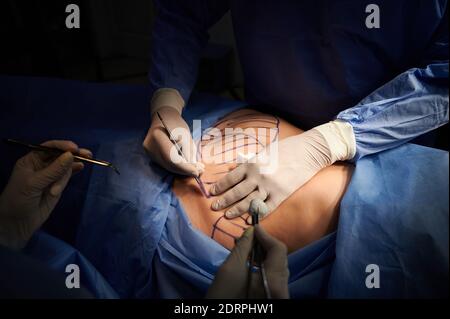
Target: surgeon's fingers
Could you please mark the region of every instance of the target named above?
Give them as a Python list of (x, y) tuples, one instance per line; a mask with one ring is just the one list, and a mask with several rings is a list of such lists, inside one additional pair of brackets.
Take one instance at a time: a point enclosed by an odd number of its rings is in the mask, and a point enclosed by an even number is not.
[(260, 246), (262, 247), (265, 252), (265, 257), (263, 262), (271, 294), (273, 298), (289, 298), (288, 281), (289, 277), (289, 273), (287, 257), (287, 247), (281, 242), (268, 234), (260, 225), (255, 225), (255, 238)]
[(51, 185), (49, 193), (52, 196), (56, 198), (60, 198), (58, 197), (60, 196), (67, 185), (70, 179), (70, 177), (74, 174), (69, 169), (62, 177), (53, 184)]
[(43, 146), (60, 149), (60, 150), (74, 152), (78, 152), (79, 148), (77, 144), (76, 145), (73, 141), (65, 140), (50, 140), (52, 141), (47, 141), (41, 144)]
[(248, 279), (248, 273), (247, 260), (253, 245), (253, 239), (254, 231), (253, 227), (249, 227), (237, 241), (235, 246), (223, 264), (221, 265), (216, 274), (213, 282), (208, 290), (206, 298), (245, 298)]
[(245, 231), (241, 237), (236, 241), (235, 246), (228, 257), (224, 263), (224, 267), (226, 265), (231, 268), (235, 271), (242, 271), (247, 269), (247, 260), (251, 251), (253, 245), (254, 237), (254, 227), (248, 227)]
[(200, 172), (198, 168), (195, 164), (187, 162), (177, 150), (175, 146), (163, 130), (157, 130), (154, 132), (156, 146), (154, 150), (150, 150), (152, 158), (157, 161), (160, 165), (164, 167), (170, 171), (178, 174), (192, 176), (199, 176)]
[[(79, 161), (75, 160), (72, 166), (72, 175), (74, 175), (83, 170), (85, 166), (84, 163)], [(92, 158), (93, 156), (92, 152), (89, 150), (84, 148), (80, 148), (78, 151), (77, 155), (88, 158)]]
[(212, 203), (211, 208), (217, 211), (228, 207), (244, 198), (248, 195), (255, 190), (256, 186), (254, 183), (248, 180), (244, 180), (226, 192), (215, 201)]
[[(76, 155), (80, 155), (84, 157), (90, 158), (94, 157), (91, 151), (85, 148), (79, 148), (78, 145), (71, 141), (67, 140), (52, 140), (40, 144), (47, 147), (56, 148), (64, 151), (68, 151)], [(41, 163), (36, 163), (36, 168), (40, 169), (40, 166), (44, 165), (43, 162), (48, 162), (50, 159), (54, 159), (54, 155), (50, 153), (42, 152), (36, 152), (35, 158)], [(84, 164), (81, 162), (74, 161), (72, 165), (72, 170), (73, 174), (74, 174), (80, 171), (84, 168)]]
[(245, 178), (245, 173), (246, 171), (244, 165), (240, 165), (236, 167), (236, 168), (220, 179), (211, 187), (210, 191), (211, 195), (219, 195), (240, 182)]
[(258, 198), (264, 201), (268, 195), (264, 192), (262, 192), (258, 190), (254, 190), (256, 191), (251, 192), (248, 196), (234, 206), (230, 208), (230, 209), (226, 211), (225, 216), (228, 218), (234, 218), (240, 216), (249, 211), (250, 204), (253, 199)]
[(93, 155), (91, 151), (85, 148), (79, 148), (78, 153), (79, 155), (84, 157), (91, 158), (93, 157)]
[[(88, 149), (84, 148), (79, 148), (77, 144), (72, 141), (66, 140), (51, 140), (53, 141), (48, 141), (41, 144), (43, 146), (54, 148), (56, 148), (64, 151), (68, 151), (74, 154), (75, 155), (79, 155), (85, 157), (92, 158), (93, 156), (92, 152)], [(42, 154), (47, 154), (43, 152)]]
[(195, 144), (191, 138), (186, 138), (188, 139), (184, 139), (178, 142), (182, 150), (184, 155), (185, 155), (188, 162), (192, 163), (196, 163), (196, 148)]
[[(73, 153), (77, 153), (79, 148), (78, 149), (78, 145), (71, 141), (67, 140), (51, 140), (40, 144), (43, 146), (59, 149), (60, 150)], [(43, 163), (55, 158), (55, 155), (50, 152), (45, 152), (37, 151), (33, 153), (36, 160), (40, 161), (40, 163), (36, 163), (37, 165), (39, 164), (43, 164)]]
[[(57, 158), (49, 165), (43, 169), (36, 172), (33, 176), (29, 183), (30, 189), (38, 193), (42, 192), (53, 184), (57, 184), (54, 188), (52, 185), (51, 194), (54, 196), (58, 196), (62, 191), (67, 183), (65, 176), (72, 173), (73, 156), (70, 152), (66, 152)], [(63, 181), (59, 183), (59, 181)]]
[(273, 267), (277, 269), (280, 268), (287, 267), (287, 249), (285, 244), (273, 237), (264, 230), (260, 225), (255, 225), (255, 236), (258, 242), (262, 247), (266, 254), (264, 263), (269, 269)]
[(189, 133), (189, 136), (188, 136), (180, 141), (179, 140), (179, 145), (180, 145), (184, 155), (187, 157), (187, 162), (193, 164), (197, 169), (199, 176), (203, 173), (205, 169), (205, 165), (202, 163), (197, 161), (197, 148), (194, 142)]
[[(59, 155), (51, 152), (37, 151), (32, 151), (25, 156), (19, 161), (16, 163), (24, 169), (30, 170), (30, 172), (35, 172), (39, 171), (43, 169), (52, 163)], [(78, 151), (78, 146), (71, 141), (61, 140), (50, 140), (52, 141), (47, 141), (41, 144), (43, 146), (59, 149), (66, 152), (75, 153)]]
[(83, 170), (85, 166), (84, 165), (82, 162), (73, 162), (72, 167), (72, 176), (78, 173)]

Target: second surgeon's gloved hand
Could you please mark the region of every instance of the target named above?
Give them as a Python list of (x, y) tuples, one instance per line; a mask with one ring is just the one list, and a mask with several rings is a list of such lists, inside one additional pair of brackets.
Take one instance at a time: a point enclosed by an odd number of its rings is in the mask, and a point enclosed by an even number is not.
[(17, 161), (7, 185), (0, 197), (0, 244), (15, 250), (23, 248), (36, 230), (46, 221), (59, 200), (72, 174), (82, 170), (84, 166), (81, 162), (75, 162), (72, 153), (77, 153), (86, 157), (92, 157), (92, 153), (85, 149), (79, 149), (77, 145), (69, 141), (49, 141), (41, 145), (60, 149), (66, 152), (55, 159), (53, 155), (42, 152), (31, 152)]
[[(315, 175), (319, 171), (337, 161), (344, 161), (354, 157), (356, 148), (354, 135), (352, 126), (347, 122), (336, 120), (305, 132), (301, 134), (289, 137), (277, 143), (277, 147), (271, 149), (274, 145), (257, 155), (254, 160), (241, 164), (211, 187), (210, 191), (211, 195), (220, 195), (220, 197), (212, 203), (212, 210), (221, 210), (237, 203), (226, 211), (226, 217), (233, 218), (246, 213), (252, 199), (257, 198), (265, 201), (270, 213), (283, 201)], [(265, 168), (267, 169), (267, 158), (274, 167), (270, 172), (263, 173)]]
[[(285, 299), (289, 298), (288, 284), (289, 274), (287, 256), (287, 250), (284, 244), (268, 234), (265, 230), (258, 225), (254, 227), (249, 227), (237, 241), (235, 246), (226, 260), (217, 272), (214, 280), (210, 287), (206, 296), (207, 298), (220, 299), (264, 298), (265, 293), (260, 272), (252, 272), (249, 279), (248, 260), (255, 239), (261, 247), (265, 255), (263, 262), (264, 265), (271, 297), (277, 299)], [(249, 280), (252, 282), (248, 285)]]
[[(177, 91), (173, 89), (166, 88), (157, 90), (153, 96), (151, 104), (152, 122), (149, 130), (143, 143), (144, 147), (151, 159), (169, 171), (183, 175), (194, 176), (198, 176), (204, 171), (204, 166), (196, 161), (196, 146), (192, 139), (188, 125), (181, 116), (181, 112), (184, 105), (184, 101)], [(174, 146), (157, 115), (156, 112), (160, 114), (169, 130), (170, 130), (180, 146), (187, 160), (177, 153)]]

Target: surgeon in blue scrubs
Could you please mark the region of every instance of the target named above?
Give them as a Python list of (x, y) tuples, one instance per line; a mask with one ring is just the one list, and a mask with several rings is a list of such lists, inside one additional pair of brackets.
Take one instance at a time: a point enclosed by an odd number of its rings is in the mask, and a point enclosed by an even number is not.
[(252, 105), (261, 105), (261, 110), (269, 109), (302, 128), (307, 129), (305, 133), (282, 140), (279, 144), (278, 166), (271, 173), (262, 174), (259, 162), (241, 164), (212, 187), (210, 192), (218, 198), (212, 203), (212, 209), (219, 210), (227, 207), (226, 216), (232, 218), (245, 212), (253, 198), (261, 198), (272, 210), (319, 171), (337, 161), (357, 161), (365, 156), (396, 147), (447, 123), (449, 115), (448, 90), (449, 79), (448, 4), (447, 0), (342, 0), (289, 1), (223, 0), (156, 0), (157, 16), (153, 31), (152, 64), (149, 76), (153, 97), (151, 103), (152, 123), (143, 144), (153, 160), (172, 172), (195, 177), (202, 173), (203, 165), (195, 161), (195, 149), (191, 138), (181, 138), (179, 142), (187, 155), (185, 160), (172, 152), (172, 144), (154, 113), (158, 112), (165, 119), (170, 130), (177, 128), (188, 129), (187, 123), (183, 120), (182, 111), (189, 98), (196, 80), (200, 55), (208, 40), (208, 29), (227, 12), (231, 12), (237, 46), (245, 78), (246, 100)]

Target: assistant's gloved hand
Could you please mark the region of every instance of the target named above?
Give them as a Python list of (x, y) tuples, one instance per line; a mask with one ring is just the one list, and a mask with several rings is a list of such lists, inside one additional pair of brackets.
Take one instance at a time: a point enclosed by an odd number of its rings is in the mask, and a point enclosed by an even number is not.
[(92, 157), (92, 153), (85, 149), (79, 149), (77, 145), (69, 141), (49, 141), (41, 145), (57, 148), (68, 151), (56, 158), (44, 152), (31, 152), (17, 161), (8, 183), (0, 197), (0, 244), (13, 249), (22, 249), (33, 234), (47, 219), (59, 200), (72, 174), (82, 170), (84, 166), (79, 162), (75, 162), (71, 152), (87, 157)]
[(354, 157), (356, 147), (354, 137), (353, 128), (349, 123), (337, 120), (320, 126), (298, 135), (289, 137), (279, 142), (272, 143), (267, 149), (248, 162), (241, 164), (211, 187), (210, 194), (217, 195), (223, 194), (211, 206), (213, 210), (221, 210), (234, 204), (225, 214), (227, 218), (233, 218), (241, 215), (247, 211), (252, 199), (257, 198), (264, 200), (271, 213), (282, 202), (305, 183), (320, 170), (338, 161), (348, 160)]
[[(145, 148), (151, 159), (169, 171), (183, 175), (194, 176), (198, 176), (204, 171), (204, 165), (196, 161), (196, 147), (187, 124), (181, 116), (181, 112), (185, 102), (176, 90), (166, 88), (156, 91), (152, 99), (151, 105), (152, 121), (150, 128), (143, 143), (143, 147)], [(179, 154), (170, 139), (156, 113), (159, 112), (168, 128), (176, 139), (187, 159), (187, 161)]]
[[(264, 298), (265, 294), (260, 272), (251, 272), (251, 278), (248, 278), (248, 260), (254, 241), (257, 241), (261, 247), (265, 256), (263, 260), (269, 288), (272, 298), (279, 299), (285, 299), (289, 298), (288, 283), (289, 274), (287, 256), (287, 250), (284, 244), (268, 234), (265, 230), (258, 225), (257, 226), (248, 228), (237, 242), (230, 254), (218, 271), (213, 282), (210, 287), (206, 296), (208, 298), (218, 299), (223, 298), (231, 299), (238, 298)], [(251, 284), (247, 285), (249, 280), (251, 280)]]

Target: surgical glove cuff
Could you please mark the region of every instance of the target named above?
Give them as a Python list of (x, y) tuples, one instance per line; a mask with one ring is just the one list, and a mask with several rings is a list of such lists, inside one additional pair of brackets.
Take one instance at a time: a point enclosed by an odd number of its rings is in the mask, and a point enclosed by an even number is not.
[(181, 96), (178, 90), (170, 88), (161, 88), (154, 92), (151, 102), (151, 115), (152, 115), (164, 107), (170, 107), (176, 110), (181, 115), (183, 109), (185, 105), (184, 99)]
[(330, 151), (331, 157), (331, 162), (350, 160), (355, 156), (356, 150), (356, 145), (355, 136), (351, 124), (345, 121), (339, 120), (335, 120), (328, 123), (319, 126), (314, 128), (316, 130), (320, 132), (327, 143)]

